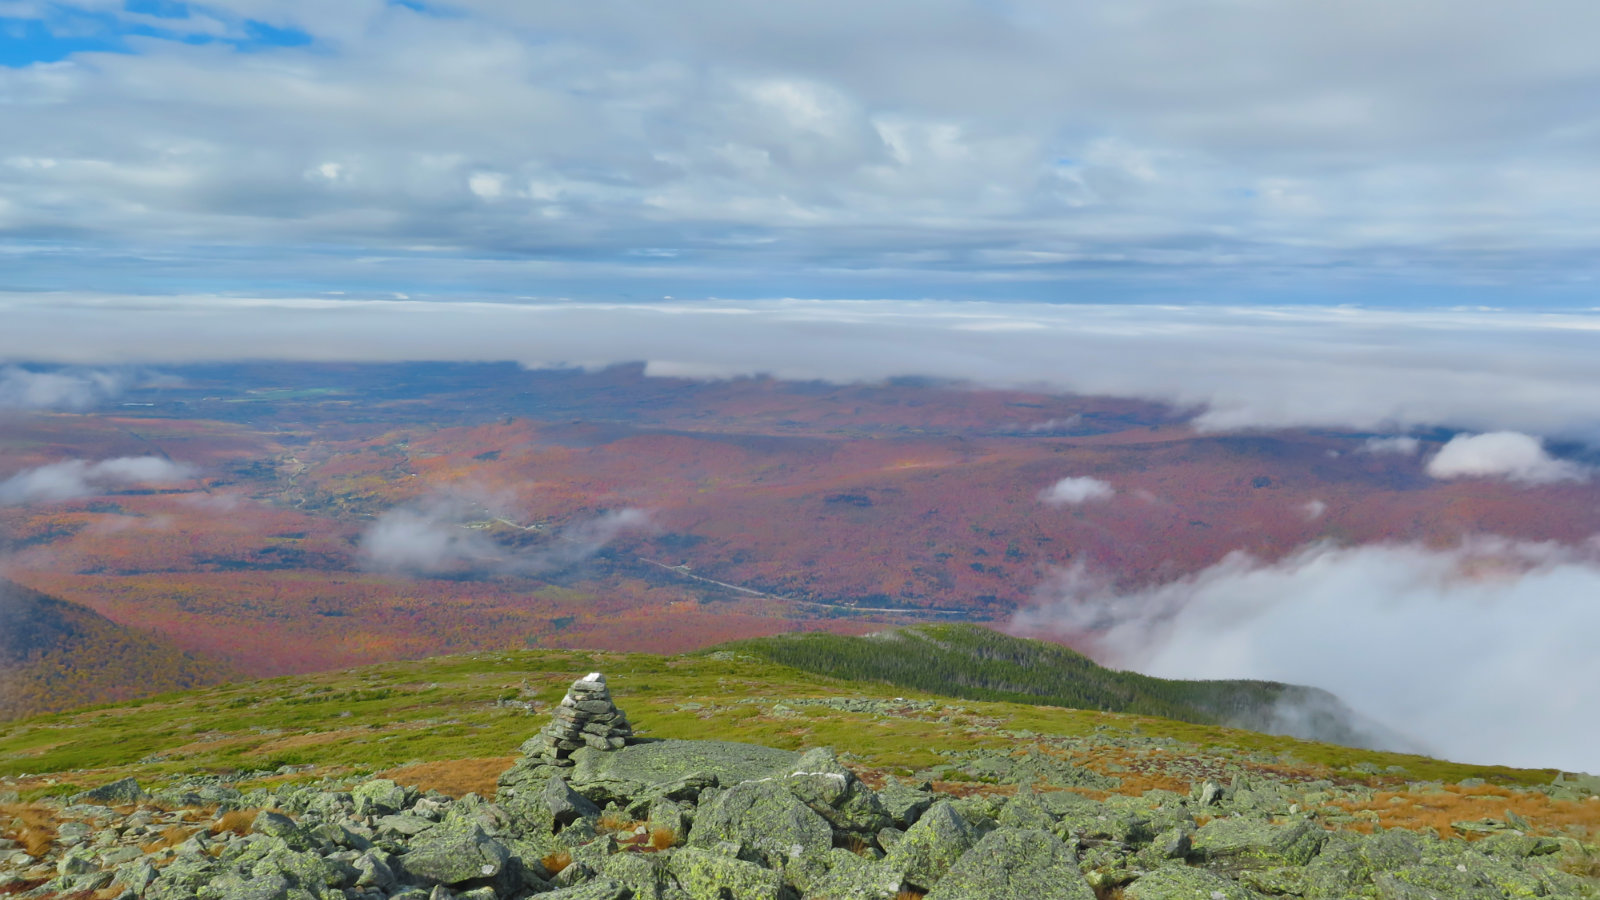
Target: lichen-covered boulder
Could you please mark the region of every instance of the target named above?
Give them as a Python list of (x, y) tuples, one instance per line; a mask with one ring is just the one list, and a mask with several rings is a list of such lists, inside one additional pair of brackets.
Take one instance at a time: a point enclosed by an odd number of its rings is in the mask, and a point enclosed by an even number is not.
[(826, 858), (827, 874), (814, 881), (801, 900), (839, 900), (844, 897), (853, 900), (892, 900), (901, 893), (902, 877), (882, 862), (865, 858), (847, 850), (835, 848)]
[(684, 848), (673, 853), (668, 862), (668, 870), (681, 888), (693, 900), (725, 900), (732, 897), (741, 900), (780, 900), (784, 892), (784, 885), (778, 872), (740, 859), (697, 848)]
[(1056, 825), (1056, 819), (1045, 808), (1031, 788), (1026, 788), (1021, 790), (1003, 806), (996, 818), (1000, 825), (1013, 828), (1050, 830)]
[(670, 881), (665, 857), (657, 854), (618, 853), (606, 858), (599, 870), (602, 876), (625, 886), (630, 890), (633, 900), (661, 900)]
[(576, 885), (537, 895), (543, 900), (630, 900), (632, 893), (625, 884), (606, 878), (599, 878)]
[(880, 804), (892, 819), (893, 826), (903, 830), (909, 827), (936, 801), (931, 789), (924, 786), (918, 787), (903, 784), (891, 778), (876, 794)]
[(833, 831), (827, 822), (775, 780), (741, 784), (721, 793), (698, 810), (689, 842), (690, 847), (705, 849), (724, 842), (736, 844), (771, 868), (780, 870), (798, 887), (805, 888), (826, 869), (823, 859), (831, 848)]
[(959, 815), (950, 801), (946, 800), (933, 804), (888, 852), (885, 864), (889, 869), (899, 872), (907, 885), (924, 892), (933, 888), (954, 863), (978, 842), (980, 834)]
[(1289, 866), (1303, 866), (1315, 857), (1327, 838), (1327, 832), (1309, 821), (1302, 819), (1281, 825), (1250, 817), (1230, 817), (1212, 821), (1196, 831), (1192, 840), (1192, 853), (1211, 867), (1226, 871), (1255, 867)]
[(573, 789), (599, 804), (616, 803), (622, 807), (642, 797), (668, 796), (674, 799), (695, 799), (707, 786), (727, 786), (786, 774), (799, 759), (799, 754), (752, 744), (718, 741), (663, 740), (634, 744), (615, 751), (599, 751), (584, 747), (571, 753), (572, 768), (568, 780)]
[(1219, 874), (1199, 869), (1181, 866), (1174, 866), (1159, 869), (1142, 876), (1123, 890), (1124, 900), (1263, 900), (1263, 896)]
[(292, 819), (285, 815), (269, 811), (262, 811), (256, 815), (251, 828), (252, 833), (279, 839), (290, 848), (300, 851), (310, 850), (318, 844), (308, 831), (301, 827)]
[(790, 791), (837, 829), (863, 834), (873, 834), (894, 822), (874, 793), (837, 759), (830, 748), (816, 748), (803, 754), (784, 778), (784, 783)]
[(927, 900), (1094, 900), (1094, 893), (1078, 870), (1076, 856), (1060, 839), (1043, 829), (1002, 828), (991, 832), (958, 859), (927, 895)]
[(572, 825), (579, 820), (594, 820), (600, 817), (601, 811), (590, 799), (572, 789), (560, 775), (552, 775), (538, 788), (528, 783), (524, 789), (505, 799), (504, 806), (524, 828), (545, 832), (553, 832)]
[(134, 778), (128, 777), (70, 796), (68, 804), (91, 804), (111, 807), (134, 804), (148, 799), (149, 795), (142, 790)]
[(405, 808), (408, 797), (406, 789), (387, 779), (373, 779), (356, 786), (351, 792), (351, 796), (356, 814), (360, 816), (374, 815), (379, 816), (394, 814)]
[(478, 826), (442, 825), (421, 833), (412, 842), (410, 848), (398, 861), (405, 871), (425, 883), (450, 885), (482, 879), (490, 879), (500, 874), (510, 858), (509, 849), (499, 841), (489, 836)]

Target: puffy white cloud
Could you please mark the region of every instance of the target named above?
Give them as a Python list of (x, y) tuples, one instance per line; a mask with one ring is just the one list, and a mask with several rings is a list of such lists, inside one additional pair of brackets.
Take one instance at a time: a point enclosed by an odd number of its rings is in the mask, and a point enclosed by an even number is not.
[(21, 471), (0, 483), (0, 505), (17, 505), (56, 502), (93, 496), (112, 489), (138, 485), (168, 485), (182, 482), (195, 476), (196, 470), (190, 465), (155, 456), (115, 458), (92, 463), (82, 460), (68, 460)]
[(357, 553), (362, 565), (376, 570), (417, 575), (442, 574), (525, 575), (561, 569), (590, 558), (623, 533), (651, 527), (647, 512), (631, 508), (608, 511), (590, 519), (580, 520), (549, 535), (549, 539), (532, 549), (504, 544), (490, 535), (493, 527), (510, 523), (507, 499), (465, 489), (436, 492), (383, 513), (361, 536)]
[(479, 566), (495, 566), (504, 562), (507, 552), (481, 531), (467, 527), (472, 518), (483, 515), (481, 507), (461, 497), (441, 494), (383, 512), (361, 537), (357, 553), (365, 565), (376, 570), (423, 574), (443, 573)]
[[(1600, 178), (1591, 134), (1572, 101), (1600, 88), (1600, 63), (1582, 37), (1600, 28), (1600, 12), (1582, 0), (1539, 0), (1465, 17), (1439, 0), (1359, 0), (1326, 7), (1126, 0), (1115, 9), (1024, 0), (999, 6), (948, 0), (810, 5), (618, 2), (597, 6), (462, 0), (443, 15), (376, 0), (332, 4), (214, 0), (158, 22), (178, 37), (250, 40), (249, 20), (306, 31), (312, 47), (252, 46), (251, 52), (145, 38), (128, 54), (80, 54), (49, 64), (0, 69), (8, 126), (0, 136), (0, 225), (19, 242), (12, 283), (85, 284), (88, 278), (223, 278), (239, 271), (217, 245), (252, 248), (245, 260), (331, 243), (351, 248), (353, 258), (315, 251), (296, 260), (358, 283), (372, 280), (371, 257), (425, 254), (455, 263), (430, 272), (434, 284), (549, 285), (547, 263), (598, 261), (583, 283), (617, 297), (671, 276), (724, 296), (798, 276), (859, 297), (885, 281), (915, 284), (900, 296), (978, 292), (1085, 297), (1105, 285), (1176, 295), (1197, 284), (1215, 298), (1317, 288), (1357, 298), (1372, 281), (1487, 286), (1511, 295), (1571, 291), (1593, 274)], [(88, 22), (74, 8), (142, 27), (153, 21), (106, 0), (12, 6), (59, 29)], [(670, 267), (632, 254), (647, 247), (683, 250)], [(529, 261), (524, 269), (480, 265), (485, 259)], [(259, 276), (287, 283), (266, 264)]]
[(1587, 468), (1571, 461), (1556, 459), (1549, 455), (1539, 438), (1516, 432), (1503, 431), (1481, 434), (1455, 436), (1427, 462), (1426, 472), (1437, 479), (1472, 478), (1501, 478), (1527, 484), (1546, 484), (1558, 482), (1587, 480), (1591, 473)]
[(1303, 504), (1301, 508), (1308, 520), (1315, 520), (1319, 519), (1326, 513), (1328, 506), (1323, 500), (1314, 499)]
[(1049, 505), (1081, 505), (1085, 503), (1109, 499), (1115, 495), (1115, 489), (1108, 483), (1102, 480), (1090, 477), (1066, 477), (1056, 482), (1039, 494), (1039, 499)]
[(1600, 554), (1595, 546), (1573, 547), (1481, 540), (1446, 551), (1405, 544), (1355, 547), (1312, 546), (1272, 564), (1241, 553), (1185, 579), (1144, 589), (1120, 590), (1080, 568), (1064, 571), (1044, 591), (1039, 605), (1017, 615), (1012, 627), (1024, 632), (1095, 636), (1097, 654), (1110, 663), (1163, 677), (1267, 679), (1322, 687), (1394, 731), (1418, 740), (1433, 754), (1473, 762), (1600, 771), (1600, 720), (1590, 714), (1592, 687), (1600, 677), (1600, 654), (1593, 653), (1593, 635), (1600, 631)]

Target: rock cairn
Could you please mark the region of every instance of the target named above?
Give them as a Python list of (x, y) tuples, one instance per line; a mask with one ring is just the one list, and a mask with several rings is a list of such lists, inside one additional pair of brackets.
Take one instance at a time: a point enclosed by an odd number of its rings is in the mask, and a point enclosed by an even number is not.
[(573, 764), (569, 757), (573, 751), (585, 746), (600, 750), (615, 750), (626, 746), (634, 734), (625, 714), (614, 705), (604, 674), (595, 672), (575, 681), (552, 715), (551, 721), (533, 738), (522, 746), (523, 753), (533, 762), (559, 766), (569, 766)]

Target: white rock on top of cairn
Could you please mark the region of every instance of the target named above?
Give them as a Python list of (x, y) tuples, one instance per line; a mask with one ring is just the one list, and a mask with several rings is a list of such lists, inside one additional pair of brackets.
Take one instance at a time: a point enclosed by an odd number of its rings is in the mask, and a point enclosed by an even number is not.
[(575, 681), (552, 715), (551, 721), (522, 748), (526, 755), (554, 765), (572, 765), (569, 757), (573, 750), (586, 746), (600, 750), (614, 750), (624, 747), (633, 734), (625, 714), (615, 706), (603, 674), (595, 672)]

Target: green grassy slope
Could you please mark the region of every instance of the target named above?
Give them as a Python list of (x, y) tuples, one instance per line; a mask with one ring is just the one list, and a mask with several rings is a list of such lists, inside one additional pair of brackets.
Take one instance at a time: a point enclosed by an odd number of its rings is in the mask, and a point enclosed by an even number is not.
[(1164, 679), (1105, 668), (1081, 654), (1060, 645), (1012, 637), (973, 624), (944, 624), (912, 627), (861, 637), (816, 633), (798, 633), (736, 642), (722, 647), (820, 675), (875, 682), (965, 699), (1029, 703), (1156, 716), (1193, 723), (1230, 725), (1272, 731), (1275, 711), (1281, 702), (1316, 708), (1314, 736), (1339, 743), (1368, 746), (1372, 736), (1357, 726), (1356, 718), (1331, 694), (1302, 686), (1251, 680), (1185, 681)]
[(1389, 766), (1404, 767), (1407, 779), (1457, 780), (1472, 776), (1500, 783), (1547, 784), (1557, 772), (1463, 765), (1420, 757), (1355, 749), (1174, 720), (1005, 702), (952, 701), (909, 689), (819, 676), (748, 655), (728, 652), (677, 657), (573, 651), (524, 651), (447, 657), (209, 688), (11, 722), (0, 733), (0, 775), (24, 795), (63, 793), (130, 774), (155, 786), (192, 773), (256, 774), (288, 765), (316, 767), (295, 777), (378, 771), (412, 763), (473, 758), (503, 767), (519, 745), (546, 721), (541, 711), (558, 701), (572, 680), (594, 669), (608, 674), (614, 695), (644, 737), (742, 740), (790, 749), (830, 745), (859, 763), (907, 773), (945, 761), (944, 751), (992, 750), (1008, 752), (1042, 734), (1058, 741), (1114, 741), (1118, 733), (1171, 742), (1162, 752), (1174, 761), (1244, 756), (1315, 775), (1382, 784)]

